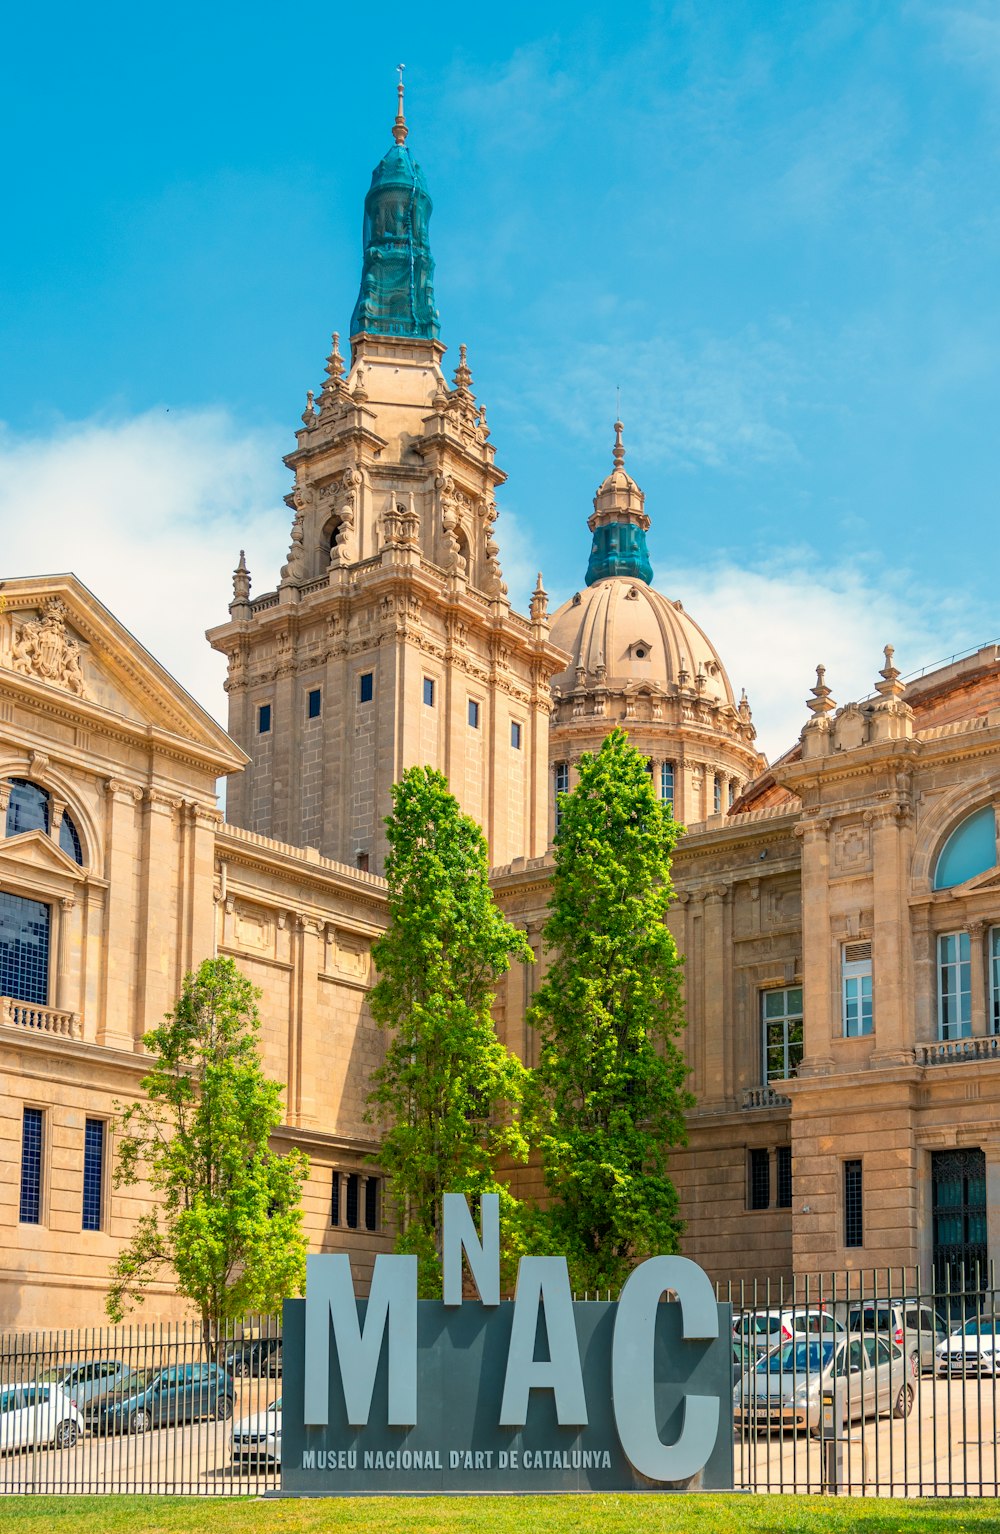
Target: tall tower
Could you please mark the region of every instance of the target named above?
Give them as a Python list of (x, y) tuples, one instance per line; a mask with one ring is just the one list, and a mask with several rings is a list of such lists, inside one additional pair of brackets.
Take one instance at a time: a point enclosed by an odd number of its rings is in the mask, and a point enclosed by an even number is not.
[(428, 230), (432, 204), (421, 168), (410, 155), (401, 82), (393, 145), (375, 169), (365, 202), (362, 273), (346, 366), (335, 334), (319, 399), (309, 392), (295, 450), (284, 460), (296, 478), (286, 502), (294, 513), (289, 554), (276, 590), (254, 598), (242, 553), (227, 623), (208, 632), (211, 645), (228, 656), (229, 731), (252, 763), (229, 787), (227, 815), (233, 823), (378, 873), (383, 867), (391, 786), (409, 765), (424, 764), (443, 770), (463, 808), (484, 825), (494, 864), (543, 853), (548, 841), (547, 804), (549, 680), (566, 662), (549, 642), (545, 601), (533, 599), (530, 619), (512, 612), (498, 557), (495, 492), (506, 476), (497, 468), (484, 408), (477, 403), (463, 345), (450, 388), (444, 377)]

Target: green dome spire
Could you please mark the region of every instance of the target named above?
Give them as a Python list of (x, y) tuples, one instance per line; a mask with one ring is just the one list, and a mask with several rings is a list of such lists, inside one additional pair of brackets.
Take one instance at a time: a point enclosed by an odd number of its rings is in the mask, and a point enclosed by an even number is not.
[(428, 227), (432, 206), (424, 175), (405, 145), (408, 132), (403, 109), (402, 65), (399, 69), (398, 110), (393, 129), (394, 144), (375, 169), (365, 203), (363, 237), (363, 265), (360, 292), (351, 320), (351, 335), (363, 332), (376, 335), (433, 339), (439, 335), (440, 326), (433, 293), (434, 264), (429, 247)]
[(624, 469), (623, 423), (619, 419), (615, 424), (614, 468), (599, 488), (594, 500), (594, 511), (587, 523), (594, 536), (585, 579), (587, 587), (612, 576), (627, 576), (652, 585), (653, 574), (646, 542), (646, 532), (651, 522), (644, 510), (644, 494)]

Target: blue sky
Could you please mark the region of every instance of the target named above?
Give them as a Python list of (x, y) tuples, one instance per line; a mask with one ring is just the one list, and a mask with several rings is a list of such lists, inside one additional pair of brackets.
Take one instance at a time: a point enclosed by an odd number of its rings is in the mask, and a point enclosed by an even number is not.
[(197, 635), (224, 614), (235, 551), (245, 544), (258, 591), (272, 585), (288, 541), (284, 467), (307, 387), (318, 387), (331, 329), (346, 331), (358, 284), (362, 203), (372, 167), (390, 143), (396, 61), (405, 60), (410, 144), (431, 185), (437, 298), (450, 369), (464, 340), (505, 470), (499, 532), (513, 599), (523, 609), (535, 568), (558, 600), (573, 592), (587, 564), (590, 498), (608, 466), (618, 385), (632, 470), (646, 491), (657, 585), (686, 604), (717, 644), (736, 687), (747, 686), (766, 750), (775, 755), (799, 728), (815, 661), (824, 660), (838, 702), (869, 691), (886, 641), (905, 672), (997, 634), (995, 509), (1000, 465), (1000, 13), (995, 4), (717, 3), (607, 7), (586, 3), (300, 8), (245, 4), (18, 8), (7, 20), (0, 83), (7, 234), (0, 247), (0, 505), (9, 574), (71, 565), (204, 702), (222, 708), (219, 672)]

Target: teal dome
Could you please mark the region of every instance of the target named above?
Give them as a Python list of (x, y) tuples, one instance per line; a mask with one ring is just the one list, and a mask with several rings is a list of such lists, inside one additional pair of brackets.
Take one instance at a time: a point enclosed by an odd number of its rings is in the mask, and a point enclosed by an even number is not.
[(375, 169), (365, 203), (363, 237), (363, 266), (359, 296), (351, 319), (351, 335), (363, 332), (377, 335), (435, 339), (440, 328), (433, 292), (434, 263), (430, 252), (428, 228), (432, 205), (424, 175), (403, 142), (398, 140)]

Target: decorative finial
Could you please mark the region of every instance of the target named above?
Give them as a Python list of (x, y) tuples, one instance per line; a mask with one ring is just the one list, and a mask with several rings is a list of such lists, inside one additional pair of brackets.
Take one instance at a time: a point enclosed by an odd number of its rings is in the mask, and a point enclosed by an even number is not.
[(250, 574), (247, 568), (245, 558), (245, 551), (241, 548), (238, 565), (233, 573), (233, 603), (248, 601), (251, 587)]
[(905, 684), (899, 680), (901, 674), (899, 670), (894, 664), (894, 647), (887, 644), (884, 648), (885, 665), (879, 673), (883, 681), (876, 684), (876, 690), (883, 698), (901, 698), (905, 692)]
[(613, 456), (615, 468), (617, 470), (623, 469), (625, 457), (625, 450), (622, 437), (623, 431), (623, 424), (619, 418), (614, 424), (614, 428), (616, 436), (615, 445), (613, 451)]
[(365, 371), (363, 367), (359, 365), (356, 372), (356, 381), (353, 393), (354, 400), (358, 403), (364, 402), (368, 400), (368, 396), (365, 384)]
[(408, 129), (405, 121), (404, 108), (404, 95), (403, 72), (405, 68), (405, 64), (399, 64), (397, 68), (399, 77), (397, 89), (398, 103), (397, 113), (392, 131), (395, 143), (399, 146), (403, 146), (408, 134)]
[(338, 382), (343, 375), (344, 369), (343, 359), (339, 350), (339, 333), (334, 332), (332, 336), (332, 349), (326, 364), (326, 372), (330, 380), (334, 383)]
[(816, 684), (812, 690), (812, 696), (807, 700), (807, 706), (817, 719), (831, 712), (836, 708), (836, 704), (831, 695), (831, 691), (825, 684), (826, 667), (821, 664), (816, 667)]
[(530, 615), (533, 621), (538, 622), (547, 617), (547, 593), (544, 588), (542, 574), (539, 570), (537, 578), (536, 586), (530, 600)]
[(457, 388), (468, 390), (472, 382), (472, 375), (467, 363), (467, 348), (465, 344), (461, 344), (459, 348), (459, 364), (454, 373), (454, 382)]
[(316, 418), (315, 396), (312, 390), (307, 390), (306, 399), (306, 406), (301, 417), (306, 427), (309, 428), (315, 424)]

